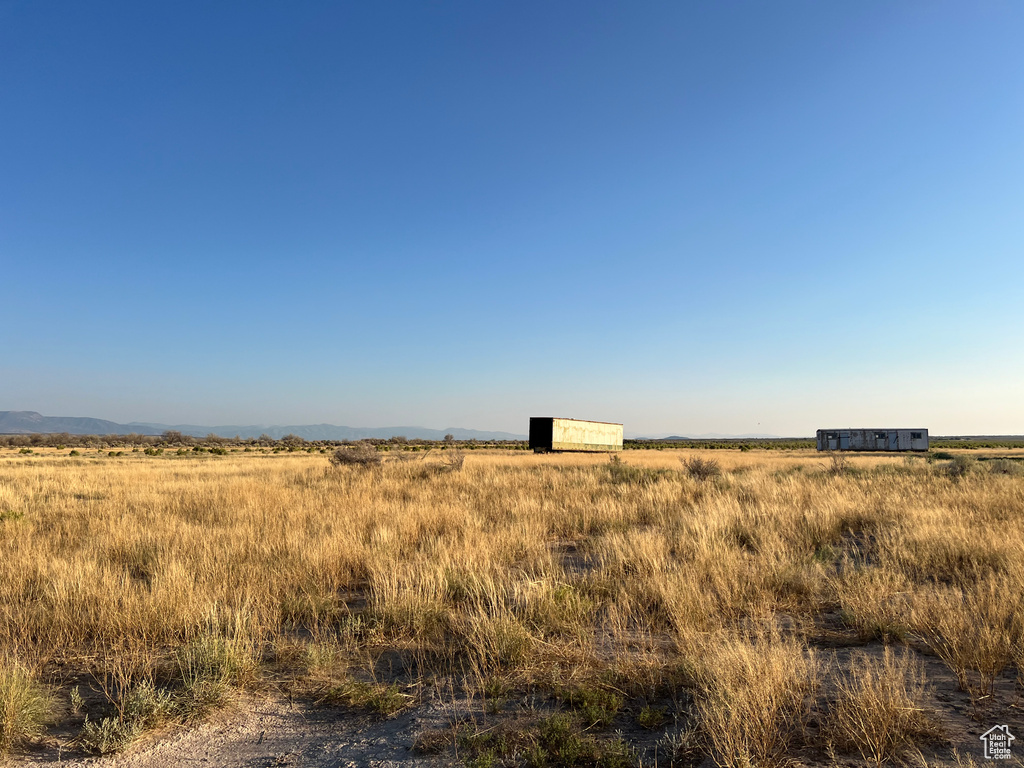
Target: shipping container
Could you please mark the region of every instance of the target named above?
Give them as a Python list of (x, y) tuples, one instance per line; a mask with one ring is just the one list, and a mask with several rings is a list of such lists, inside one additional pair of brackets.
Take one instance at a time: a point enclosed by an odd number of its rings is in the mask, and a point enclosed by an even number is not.
[(529, 445), (536, 452), (569, 451), (602, 452), (623, 450), (623, 428), (622, 424), (562, 418), (542, 417), (530, 417)]
[(837, 429), (817, 431), (817, 451), (927, 451), (929, 447), (928, 429)]

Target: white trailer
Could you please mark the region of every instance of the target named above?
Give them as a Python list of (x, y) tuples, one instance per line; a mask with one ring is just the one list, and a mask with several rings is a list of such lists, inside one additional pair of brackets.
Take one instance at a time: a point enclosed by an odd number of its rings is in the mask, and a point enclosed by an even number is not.
[(536, 452), (565, 451), (595, 452), (620, 451), (623, 446), (623, 425), (616, 423), (598, 422), (564, 418), (542, 417), (530, 417), (529, 445)]
[(923, 428), (915, 429), (843, 429), (817, 430), (817, 451), (927, 451), (929, 447), (928, 430)]

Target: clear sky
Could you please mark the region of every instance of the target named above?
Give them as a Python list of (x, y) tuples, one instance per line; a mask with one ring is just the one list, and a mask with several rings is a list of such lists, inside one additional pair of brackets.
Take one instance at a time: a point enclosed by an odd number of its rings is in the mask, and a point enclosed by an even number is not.
[(525, 432), (530, 414), (624, 421), (627, 434), (766, 433), (803, 436), (825, 426), (926, 426), (935, 434), (1024, 433), (1024, 8), (1020, 2), (387, 2), (89, 3), (0, 1), (0, 409), (157, 422), (457, 426)]

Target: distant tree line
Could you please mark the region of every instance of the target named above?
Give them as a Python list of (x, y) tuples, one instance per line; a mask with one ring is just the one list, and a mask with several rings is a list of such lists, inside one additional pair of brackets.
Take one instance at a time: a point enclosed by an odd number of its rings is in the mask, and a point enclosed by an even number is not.
[(75, 435), (67, 433), (44, 433), (0, 435), (0, 447), (23, 448), (92, 448), (96, 449), (133, 448), (173, 449), (188, 448), (242, 448), (278, 451), (303, 451), (312, 452), (356, 444), (371, 445), (380, 451), (410, 451), (458, 447), (469, 450), (491, 448), (525, 450), (529, 447), (527, 441), (477, 440), (458, 441), (450, 433), (441, 440), (409, 439), (399, 435), (388, 439), (374, 438), (359, 440), (307, 440), (292, 433), (276, 439), (264, 433), (256, 438), (226, 437), (210, 433), (204, 437), (191, 436), (176, 430), (168, 430), (159, 435), (146, 435), (135, 433), (120, 435)]
[[(624, 440), (624, 448), (654, 450), (677, 449), (711, 450), (718, 449), (728, 449), (745, 451), (754, 450), (790, 450), (813, 449), (817, 446), (814, 438), (735, 438), (714, 440), (702, 439), (657, 440), (640, 440), (628, 439)], [(940, 437), (930, 436), (930, 448), (977, 449), (1024, 448), (1024, 437), (963, 438), (959, 437)]]
[(817, 445), (815, 439), (783, 438), (735, 438), (731, 439), (713, 439), (642, 440), (628, 439), (624, 440), (624, 447), (630, 449), (664, 450), (669, 449), (694, 449), (704, 450), (727, 449), (747, 451), (756, 449), (761, 450), (788, 450), (813, 448)]

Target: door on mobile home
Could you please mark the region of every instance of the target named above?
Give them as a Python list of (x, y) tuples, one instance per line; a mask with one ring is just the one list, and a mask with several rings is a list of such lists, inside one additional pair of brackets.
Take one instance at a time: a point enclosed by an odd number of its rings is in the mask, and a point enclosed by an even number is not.
[(841, 431), (839, 434), (839, 450), (849, 450), (850, 446), (850, 433), (847, 431)]
[(894, 451), (899, 450), (898, 435), (898, 431), (892, 430), (888, 432), (888, 449)]

